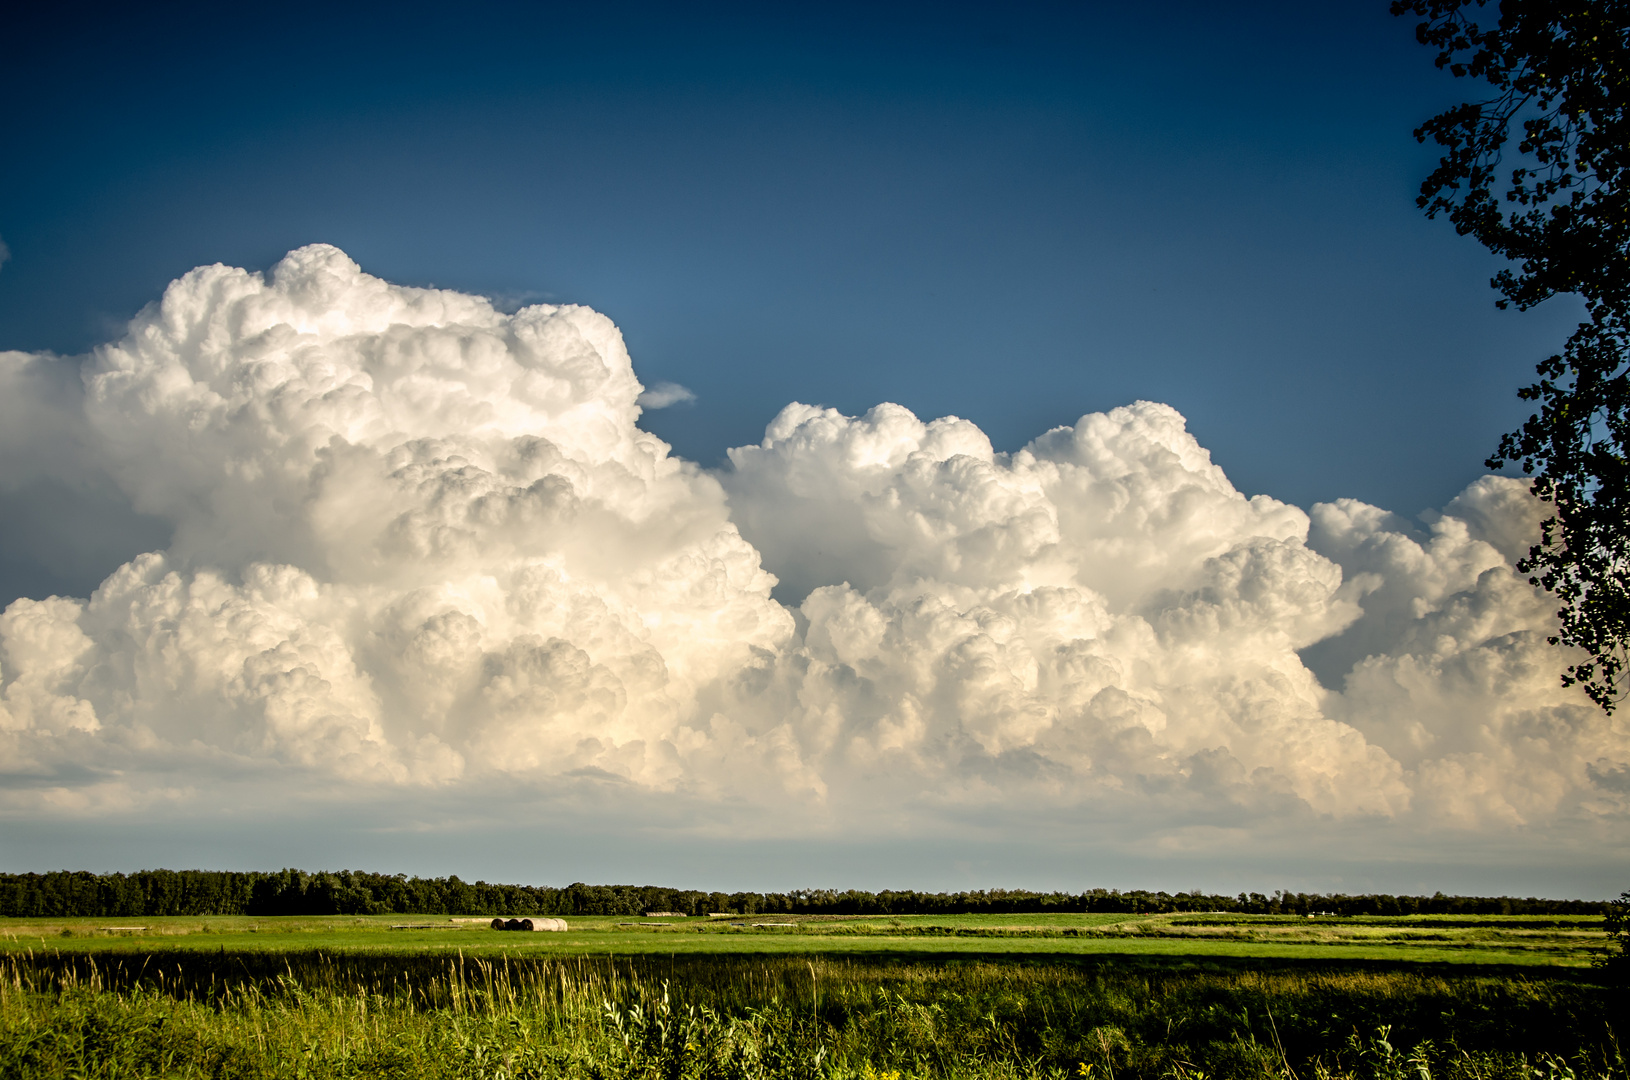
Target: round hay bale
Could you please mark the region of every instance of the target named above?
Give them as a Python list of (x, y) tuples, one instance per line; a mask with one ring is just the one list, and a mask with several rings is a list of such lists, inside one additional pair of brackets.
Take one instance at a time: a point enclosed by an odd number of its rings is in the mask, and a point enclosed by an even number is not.
[(533, 920), (529, 918), (524, 918), (520, 920), (520, 929), (530, 932), (536, 929)]
[(523, 927), (522, 921), (515, 918), (510, 918), (505, 923), (504, 929), (511, 931), (518, 931), (524, 928), (529, 929), (529, 927)]
[(505, 920), (501, 917), (496, 917), (491, 920), (490, 925), (492, 929), (500, 931), (506, 929)]

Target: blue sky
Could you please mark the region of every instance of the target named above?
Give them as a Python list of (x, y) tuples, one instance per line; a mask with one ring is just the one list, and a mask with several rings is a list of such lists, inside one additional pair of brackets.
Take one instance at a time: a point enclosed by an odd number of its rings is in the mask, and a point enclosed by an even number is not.
[[(1630, 759), (1621, 730), (1556, 684), (1547, 608), (1509, 569), (1536, 519), (1517, 486), (1486, 481), (1450, 505), (1525, 411), (1515, 394), (1580, 314), (1566, 297), (1531, 313), (1495, 311), (1488, 254), (1413, 206), (1434, 155), (1410, 131), (1466, 93), (1376, 0), (1366, 3), (711, 6), (441, 4), (36, 8), (7, 39), (0, 117), (0, 381), (17, 388), (0, 412), (0, 608), (0, 690), (0, 865), (336, 865), (548, 881), (646, 878), (713, 887), (1024, 885), (1613, 892), (1625, 866)], [(448, 377), (443, 408), (391, 435), (468, 440), (469, 467), (495, 483), (534, 430), (555, 439), (571, 466), (545, 477), (603, 515), (531, 534), (482, 533), (464, 554), (406, 559), (358, 523), (336, 541), (331, 447), (300, 459), (305, 429), (257, 429), (270, 397), (205, 421), (166, 396), (209, 380), (184, 338), (128, 362), (142, 397), (87, 359), (192, 267), (217, 263), (261, 273), (307, 246), (276, 282), (207, 275), (176, 285), (176, 326), (224, 326), (232, 364), (260, 362), (232, 295), (302, 311), (302, 281), (345, 280), (333, 309), (368, 342), (397, 333), (370, 322), (382, 281), (483, 295), (505, 313), (536, 303), (588, 305), (616, 322), (640, 380), (688, 387), (695, 398), (639, 420), (710, 473), (673, 495), (673, 535), (652, 539), (638, 498), (595, 485), (596, 469), (660, 470), (634, 451), (544, 407), (504, 435), (436, 427), (469, 397), (510, 406), (476, 371)], [(457, 625), (478, 668), (513, 691), (539, 670), (625, 702), (617, 716), (561, 711), (422, 680), (382, 643)], [(553, 323), (594, 342), (611, 381), (571, 391), (611, 416), (631, 415), (625, 362), (587, 316)], [(542, 564), (573, 571), (530, 624), (481, 605), (481, 581), (520, 591)], [(554, 749), (529, 765), (492, 752), (494, 731), (546, 715)], [(357, 485), (415, 523), (441, 512), (383, 472)], [(185, 612), (209, 609), (188, 668), (153, 674)], [(955, 665), (978, 654), (1025, 686), (1017, 706)], [(370, 368), (375, 406), (407, 416), (427, 398)], [(589, 594), (634, 630), (548, 622)], [(793, 400), (841, 412), (789, 414), (768, 446), (726, 463)], [(606, 574), (594, 558), (633, 535), (653, 561)], [(913, 622), (931, 601), (962, 630), (954, 648)], [(1089, 413), (1105, 413), (1022, 459), (995, 457)], [(776, 594), (742, 568), (758, 557), (801, 595)], [(410, 332), (428, 356), (445, 326), (419, 312)], [(1049, 684), (1059, 633), (1083, 653)], [(975, 423), (926, 427), (878, 403)], [(1120, 671), (1089, 705), (1069, 696), (1110, 668)], [(387, 457), (405, 449), (354, 431), (354, 446)], [(579, 822), (554, 841), (516, 823)], [(656, 655), (671, 684), (639, 698)], [(1205, 448), (1237, 493), (1185, 455)], [(458, 325), (498, 333), (458, 299)], [(352, 345), (322, 339), (340, 369)], [(714, 588), (719, 610), (686, 607)]]
[(1513, 392), (1566, 329), (1572, 310), (1497, 314), (1486, 282), (1495, 265), (1473, 242), (1419, 216), (1411, 200), (1432, 156), (1409, 131), (1461, 92), (1381, 2), (1324, 5), (1070, 5), (774, 8), (512, 5), (281, 8), (273, 14), (168, 4), (99, 15), (38, 12), (0, 78), (9, 106), (0, 127), (12, 166), (0, 174), (0, 231), (13, 255), (0, 274), (0, 330), (6, 347), (79, 352), (106, 339), (179, 272), (210, 261), (261, 269), (303, 242), (335, 242), (369, 270), (395, 281), (593, 305), (624, 329), (641, 376), (690, 386), (698, 401), (647, 420), (683, 454), (711, 465), (794, 398), (856, 411), (892, 399), (925, 416), (965, 415), (1007, 450), (1082, 413), (1145, 398), (1173, 403), (1241, 488), (1300, 503), (1351, 495), (1409, 514), (1440, 504), (1477, 473), (1498, 436), (1523, 416)]

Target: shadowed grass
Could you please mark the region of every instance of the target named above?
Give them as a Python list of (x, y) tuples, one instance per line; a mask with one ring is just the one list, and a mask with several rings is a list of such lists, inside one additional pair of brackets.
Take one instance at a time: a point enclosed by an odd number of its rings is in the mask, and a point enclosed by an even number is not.
[(1398, 971), (1273, 970), (1237, 972), (1022, 962), (933, 964), (819, 957), (513, 957), (184, 951), (137, 956), (16, 954), (0, 960), (0, 1075), (19, 1078), (85, 1076), (402, 1077), (765, 1078), (888, 1080), (909, 1076), (1183, 1080), (1272, 1077), (1282, 1080), (1628, 1080), (1614, 1028), (1626, 1005), (1621, 993), (1575, 975), (1508, 977)]

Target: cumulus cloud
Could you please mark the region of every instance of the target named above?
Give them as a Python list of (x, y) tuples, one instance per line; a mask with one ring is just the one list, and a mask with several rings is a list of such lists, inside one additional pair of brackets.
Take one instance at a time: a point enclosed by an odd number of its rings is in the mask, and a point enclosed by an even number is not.
[(0, 446), (16, 469), (98, 471), (174, 539), (125, 563), (88, 596), (15, 601), (0, 617), (0, 750), (9, 778), (0, 813), (185, 802), (199, 777), (273, 777), (371, 792), (568, 791), (589, 782), (745, 813), (759, 826), (816, 832), (854, 822), (899, 833), (1027, 820), (1182, 847), (1201, 829), (1252, 830), (1287, 821), (1379, 823), (1416, 832), (1622, 826), (1630, 745), (1624, 726), (1557, 684), (1551, 605), (1512, 570), (1540, 514), (1520, 482), (1489, 476), (1419, 524), (1346, 500), (1309, 510), (1238, 492), (1169, 406), (1144, 402), (1086, 417), (1002, 455), (973, 423), (880, 405), (860, 417), (793, 403), (716, 475), (678, 458), (636, 423), (641, 410), (681, 401), (682, 387), (642, 388), (615, 325), (586, 307), (537, 305), (506, 314), (482, 298), (388, 284), (321, 244), (295, 251), (264, 275), (213, 265), (181, 277), (115, 341), (74, 366), (27, 353), (0, 353), (0, 409), (56, 443), (20, 438)]
[(642, 392), (637, 399), (637, 403), (645, 409), (658, 410), (679, 404), (690, 403), (696, 401), (696, 395), (689, 389), (677, 383), (663, 381), (654, 384)]

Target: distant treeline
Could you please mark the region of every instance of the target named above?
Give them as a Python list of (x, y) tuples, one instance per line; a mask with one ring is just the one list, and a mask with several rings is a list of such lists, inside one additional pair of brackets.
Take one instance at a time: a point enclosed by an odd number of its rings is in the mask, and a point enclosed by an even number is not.
[(1081, 893), (996, 890), (951, 893), (796, 890), (788, 893), (708, 892), (648, 886), (600, 886), (578, 883), (562, 888), (462, 882), (458, 877), (424, 878), (350, 871), (310, 873), (289, 869), (274, 872), (144, 871), (126, 875), (63, 871), (40, 874), (0, 874), (0, 917), (98, 917), (224, 915), (442, 914), (447, 915), (639, 915), (648, 911), (687, 913), (897, 915), (922, 914), (1086, 912), (1148, 913), (1225, 912), (1270, 914), (1413, 915), (1595, 915), (1605, 911), (1605, 902), (1504, 897), (1349, 895), (1294, 893), (1219, 895), (1095, 889)]

